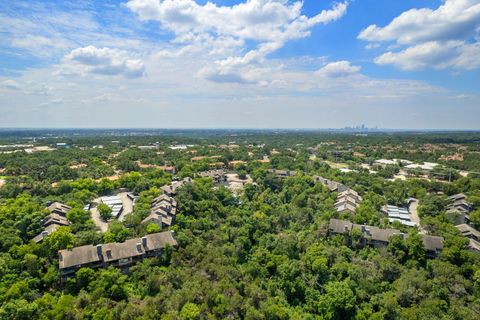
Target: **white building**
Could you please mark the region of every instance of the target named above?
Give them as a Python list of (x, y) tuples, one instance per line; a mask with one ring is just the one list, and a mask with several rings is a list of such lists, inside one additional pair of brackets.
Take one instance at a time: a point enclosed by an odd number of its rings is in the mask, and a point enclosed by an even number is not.
[(115, 195), (113, 196), (105, 196), (100, 198), (101, 202), (105, 204), (112, 209), (112, 215), (117, 218), (119, 217), (123, 210), (123, 203), (119, 196)]
[(388, 216), (389, 221), (392, 222), (397, 221), (404, 225), (409, 226), (417, 226), (417, 223), (413, 221), (410, 213), (408, 209), (403, 207), (400, 207), (392, 205), (387, 205), (383, 207), (383, 212), (387, 214)]

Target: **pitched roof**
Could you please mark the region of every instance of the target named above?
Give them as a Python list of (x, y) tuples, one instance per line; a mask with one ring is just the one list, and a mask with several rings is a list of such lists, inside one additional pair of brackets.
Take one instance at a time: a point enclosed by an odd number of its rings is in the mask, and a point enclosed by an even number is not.
[[(364, 225), (365, 229), (364, 235), (372, 240), (377, 241), (388, 242), (390, 237), (394, 235), (399, 235), (403, 234), (399, 231), (401, 230), (393, 229), (383, 229), (376, 227), (369, 226), (365, 226)], [(355, 229), (356, 225), (354, 225)]]
[(340, 204), (337, 206), (336, 207), (337, 212), (341, 212), (348, 211), (351, 213), (355, 213), (356, 208), (357, 207), (347, 202), (343, 202), (345, 203)]
[(335, 219), (330, 219), (329, 228), (329, 230), (335, 233), (347, 233), (351, 230), (353, 225), (350, 221)]
[(469, 225), (467, 224), (461, 224), (456, 226), (456, 227), (464, 236), (469, 237), (473, 237), (477, 239), (480, 239), (480, 232)]
[(468, 248), (475, 251), (480, 251), (480, 242), (477, 241), (473, 239), (469, 239), (469, 241)]
[(424, 235), (422, 235), (423, 244), (426, 250), (429, 251), (433, 251), (442, 250), (443, 248), (443, 238), (438, 236)]
[(175, 199), (165, 194), (161, 194), (161, 195), (153, 199), (152, 204), (152, 206), (157, 203), (164, 201), (168, 202), (169, 203), (173, 206), (176, 206), (177, 203)]
[(71, 267), (76, 266), (84, 265), (102, 261), (99, 255), (96, 247), (92, 245), (86, 245), (84, 246), (76, 247), (72, 249), (59, 250), (59, 268), (62, 269)]
[(466, 195), (462, 193), (458, 193), (460, 194), (456, 194), (448, 197), (447, 199), (451, 201), (464, 200), (466, 200)]
[(59, 265), (60, 269), (89, 264), (103, 261), (108, 262), (120, 259), (133, 257), (144, 254), (145, 252), (160, 249), (168, 245), (176, 246), (177, 243), (173, 236), (172, 232), (166, 231), (167, 232), (154, 233), (141, 238), (129, 239), (122, 243), (111, 243), (97, 246), (89, 245), (62, 250), (59, 251)]
[(143, 219), (141, 223), (144, 224), (153, 222), (156, 223), (161, 223), (161, 217), (160, 215), (153, 212), (152, 212), (144, 219)]
[(55, 224), (61, 226), (67, 226), (71, 223), (68, 220), (68, 219), (61, 215), (56, 213), (51, 213), (51, 214), (44, 218), (43, 223), (44, 226), (49, 226), (47, 225)]
[(48, 210), (52, 213), (54, 212), (63, 215), (64, 217), (67, 213), (71, 208), (71, 207), (59, 202), (53, 202), (48, 206)]
[(56, 231), (59, 227), (59, 225), (54, 224), (50, 224), (52, 225), (47, 226), (43, 231), (32, 239), (35, 243), (38, 243), (44, 240), (45, 237), (51, 234)]

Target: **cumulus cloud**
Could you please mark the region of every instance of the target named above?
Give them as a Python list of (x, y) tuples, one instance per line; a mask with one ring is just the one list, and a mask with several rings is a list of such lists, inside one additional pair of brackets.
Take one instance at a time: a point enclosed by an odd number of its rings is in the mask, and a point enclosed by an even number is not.
[(192, 33), (214, 33), (220, 35), (232, 36), (236, 38), (251, 39), (261, 41), (275, 41), (279, 39), (303, 37), (308, 29), (317, 24), (324, 24), (338, 19), (346, 13), (347, 3), (337, 3), (332, 10), (325, 10), (311, 18), (301, 15), (302, 2), (297, 1), (290, 4), (284, 0), (251, 0), (231, 6), (218, 6), (211, 2), (201, 5), (192, 0), (131, 0), (125, 5), (143, 20), (155, 20), (160, 22), (162, 26), (178, 35)]
[(73, 50), (63, 58), (64, 73), (90, 73), (102, 75), (120, 75), (129, 78), (134, 78), (143, 76), (145, 72), (145, 66), (143, 60), (130, 57), (126, 51), (103, 47), (105, 48), (98, 48), (94, 46), (86, 46), (88, 47), (78, 48)]
[(388, 52), (383, 54), (375, 59), (374, 62), (380, 65), (392, 64), (406, 70), (417, 70), (424, 69), (428, 67), (439, 69), (451, 68), (471, 70), (480, 67), (480, 43), (470, 44), (460, 41), (452, 41), (444, 42), (432, 41), (413, 46), (399, 52)]
[[(208, 53), (217, 59), (205, 66), (200, 73), (207, 79), (217, 82), (227, 82), (246, 83), (252, 81), (244, 74), (252, 69), (247, 66), (263, 62), (266, 56), (284, 46), (286, 42), (308, 36), (312, 27), (321, 24), (325, 24), (339, 19), (345, 14), (348, 6), (347, 2), (337, 3), (329, 10), (324, 10), (310, 18), (301, 14), (303, 3), (299, 1), (291, 2), (283, 0), (250, 0), (231, 6), (220, 6), (210, 2), (202, 5), (192, 0), (131, 0), (125, 5), (142, 19), (158, 21), (162, 28), (169, 30), (175, 35), (174, 43), (185, 45), (177, 51), (183, 53), (190, 53), (204, 47), (204, 41), (208, 40), (209, 46)], [(163, 50), (162, 54), (168, 56), (176, 55)], [(249, 50), (245, 50), (247, 41), (252, 45)]]
[[(376, 25), (370, 25), (359, 34), (358, 38), (372, 43), (387, 42), (393, 42), (401, 47), (400, 52), (389, 51), (376, 58), (375, 62), (381, 65), (392, 64), (404, 69), (412, 70), (430, 67), (440, 69), (446, 68), (471, 69), (480, 67), (480, 57), (478, 53), (478, 39), (480, 27), (480, 0), (445, 0), (443, 4), (434, 10), (428, 8), (412, 9), (404, 12), (383, 28)], [(473, 57), (477, 53), (477, 58)]]
[(352, 65), (349, 61), (342, 60), (344, 61), (338, 61), (329, 63), (317, 71), (316, 75), (323, 77), (332, 78), (339, 78), (351, 76), (356, 74), (360, 71), (361, 67)]

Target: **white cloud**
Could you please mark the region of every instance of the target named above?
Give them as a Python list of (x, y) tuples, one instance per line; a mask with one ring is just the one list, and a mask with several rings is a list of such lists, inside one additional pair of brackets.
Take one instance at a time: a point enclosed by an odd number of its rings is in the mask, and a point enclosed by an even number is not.
[(65, 72), (80, 73), (90, 73), (102, 75), (121, 75), (130, 78), (134, 78), (143, 76), (145, 72), (145, 66), (143, 60), (130, 57), (126, 51), (108, 48), (99, 48), (92, 46), (86, 46), (88, 47), (78, 48), (73, 50), (63, 58), (63, 68)]
[[(339, 19), (345, 14), (348, 6), (347, 2), (335, 4), (332, 9), (322, 11), (311, 18), (301, 14), (303, 3), (299, 1), (291, 3), (284, 0), (250, 0), (231, 6), (218, 6), (211, 2), (201, 5), (192, 0), (131, 0), (125, 5), (144, 20), (154, 20), (159, 22), (161, 27), (174, 33), (175, 38), (172, 42), (183, 46), (177, 50), (162, 51), (162, 55), (171, 57), (200, 51), (204, 55), (206, 50), (209, 57), (199, 74), (214, 82), (247, 83), (254, 81), (252, 74), (259, 70), (249, 66), (263, 63), (267, 55), (283, 47), (285, 43), (291, 40), (309, 36), (311, 28), (319, 24), (325, 24)], [(253, 47), (245, 53), (246, 41), (253, 42)], [(208, 43), (207, 49), (204, 42)]]
[(336, 4), (332, 10), (325, 10), (315, 16), (309, 18), (301, 14), (303, 3), (299, 1), (290, 4), (284, 0), (251, 0), (231, 6), (218, 6), (211, 2), (201, 5), (192, 0), (129, 0), (126, 6), (144, 20), (158, 20), (162, 26), (178, 35), (193, 33), (211, 33), (245, 39), (251, 39), (259, 41), (274, 41), (290, 39), (306, 36), (308, 29), (317, 24), (324, 24), (338, 19), (346, 13), (347, 3)]
[(475, 69), (480, 67), (480, 43), (468, 44), (462, 41), (450, 41), (444, 42), (432, 41), (413, 46), (399, 52), (388, 52), (383, 54), (375, 59), (375, 63), (381, 65), (392, 64), (406, 70), (417, 70), (424, 69), (428, 67), (432, 67), (438, 69), (452, 68), (461, 69)]
[(64, 98), (57, 98), (39, 104), (39, 107), (46, 107), (54, 105), (59, 105), (65, 102), (66, 102)]
[(389, 51), (376, 58), (375, 62), (380, 65), (392, 64), (406, 70), (415, 70), (427, 68), (443, 69), (447, 68), (462, 69), (474, 69), (480, 67), (479, 43), (480, 17), (480, 0), (445, 0), (443, 4), (435, 10), (427, 8), (407, 10), (384, 27), (380, 27), (376, 25), (370, 25), (359, 34), (358, 39), (370, 41), (370, 46), (376, 45), (380, 42), (393, 42), (401, 51)]
[(3, 81), (2, 80), (1, 85), (4, 87), (8, 89), (17, 90), (21, 89), (21, 87), (19, 83), (14, 80), (10, 79), (8, 79)]
[(475, 34), (476, 30), (480, 25), (480, 4), (478, 0), (447, 0), (438, 9), (432, 10), (427, 8), (417, 9), (412, 9), (404, 12), (389, 24), (383, 28), (376, 25), (371, 25), (361, 32), (358, 37), (361, 39), (374, 42), (383, 41), (395, 41), (402, 44), (416, 44), (424, 42), (448, 40), (465, 39)]
[(361, 67), (352, 65), (349, 61), (338, 61), (329, 63), (317, 71), (316, 75), (323, 77), (332, 78), (339, 78), (351, 76), (356, 74), (360, 71)]

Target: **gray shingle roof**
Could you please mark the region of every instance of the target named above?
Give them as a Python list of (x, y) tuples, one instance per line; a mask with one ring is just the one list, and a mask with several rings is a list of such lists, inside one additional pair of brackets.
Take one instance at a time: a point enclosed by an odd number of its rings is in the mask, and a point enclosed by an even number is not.
[[(111, 243), (97, 246), (89, 245), (62, 250), (59, 251), (59, 265), (60, 269), (70, 268), (70, 267), (86, 265), (99, 262), (106, 262), (138, 256), (143, 254), (148, 251), (163, 249), (167, 245), (176, 246), (177, 243), (173, 236), (172, 232), (168, 231), (147, 235), (145, 236), (143, 242), (141, 238), (130, 239), (122, 243)], [(139, 248), (136, 244), (140, 244), (140, 251)]]

